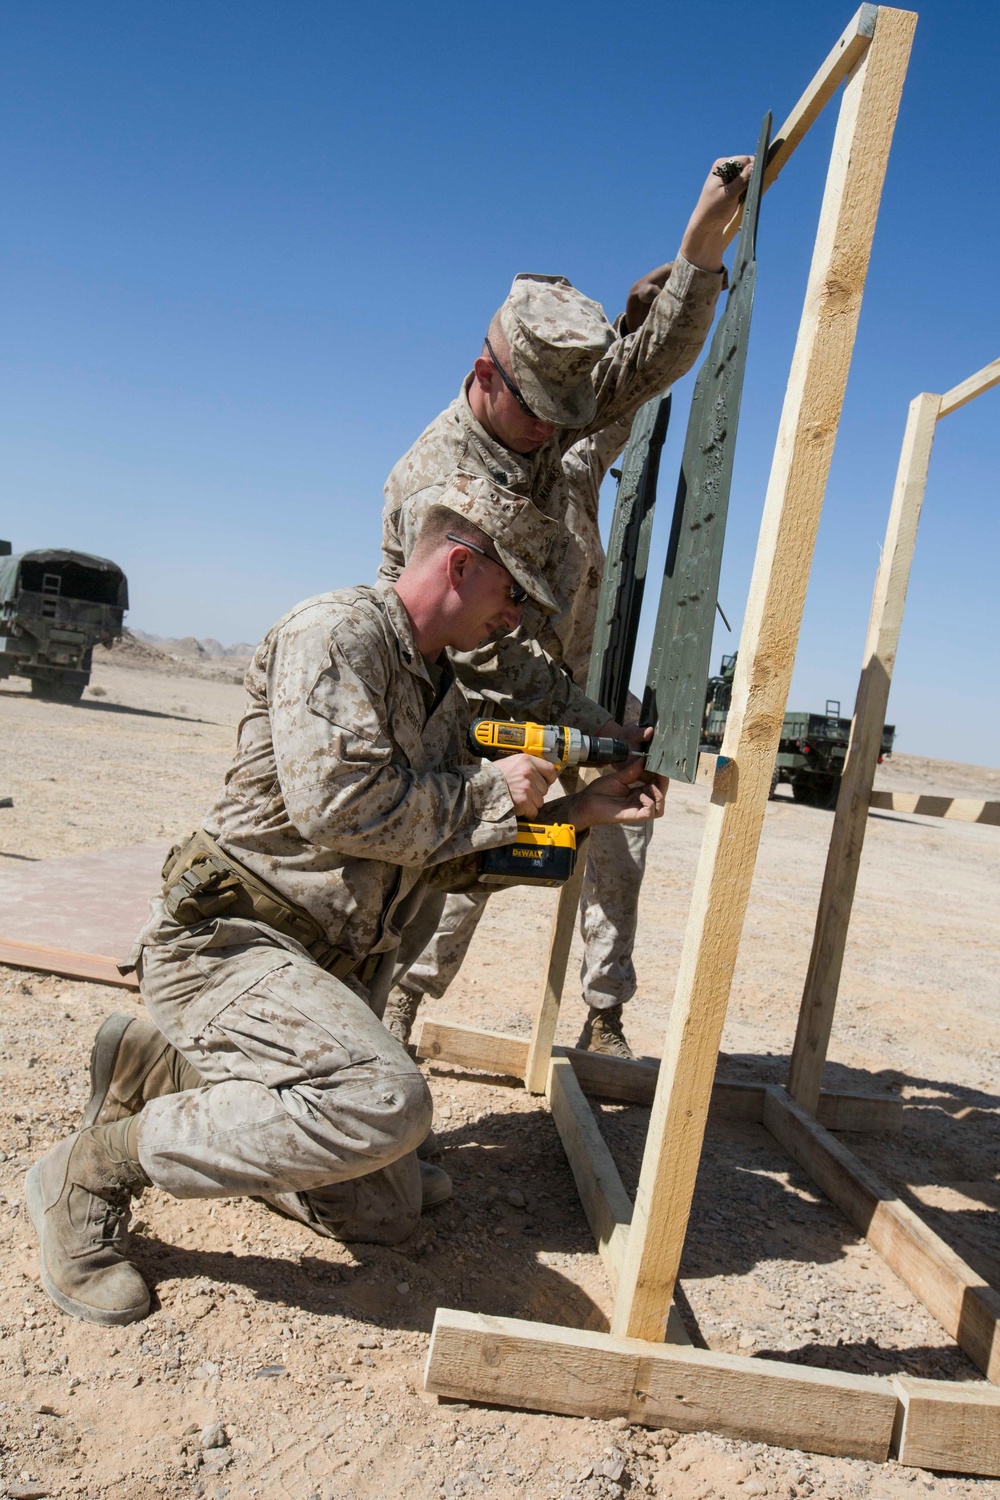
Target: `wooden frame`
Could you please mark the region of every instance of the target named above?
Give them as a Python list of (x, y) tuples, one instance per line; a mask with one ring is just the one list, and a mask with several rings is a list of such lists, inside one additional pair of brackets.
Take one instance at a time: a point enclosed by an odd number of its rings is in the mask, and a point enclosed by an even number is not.
[(825, 868), (812, 947), (788, 1076), (789, 1092), (815, 1114), (829, 1044), (869, 810), (873, 807), (1000, 825), (1000, 803), (873, 792), (890, 686), (937, 421), (1000, 383), (1000, 360), (996, 360), (942, 396), (923, 392), (911, 401), (898, 468), (884, 547), (877, 576), (856, 703)]
[[(695, 1430), (708, 1427), (731, 1436), (830, 1453), (931, 1464), (978, 1473), (1000, 1473), (1000, 1392), (979, 1386), (853, 1376), (679, 1346), (672, 1297), (709, 1108), (760, 1121), (828, 1194), (992, 1380), (1000, 1376), (1000, 1296), (841, 1144), (822, 1123), (823, 1112), (866, 1108), (855, 1099), (841, 1106), (815, 1084), (808, 1109), (779, 1086), (718, 1084), (716, 1059), (794, 658), (810, 562), (847, 375), (879, 197), (916, 17), (903, 11), (863, 6), (782, 129), (771, 181), (841, 81), (846, 82), (803, 314), (775, 451), (723, 751), (712, 770), (711, 804), (662, 1061), (658, 1068), (552, 1046), (562, 980), (549, 975), (532, 1042), (426, 1021), (417, 1054), (524, 1078), (535, 1092), (547, 1057), (547, 1098), (616, 1296), (609, 1335), (438, 1309), (428, 1358), (426, 1388), (442, 1395)], [(914, 402), (869, 636), (869, 644), (851, 745), (881, 726), (895, 645), (915, 524), (912, 495), (922, 491), (934, 421), (1000, 380), (1000, 361), (943, 396)], [(646, 1101), (653, 1085), (652, 1112), (638, 1191), (632, 1204), (583, 1091)], [(845, 768), (846, 798), (862, 821), (872, 801), (871, 782)], [(555, 920), (563, 974), (576, 909), (567, 898)]]

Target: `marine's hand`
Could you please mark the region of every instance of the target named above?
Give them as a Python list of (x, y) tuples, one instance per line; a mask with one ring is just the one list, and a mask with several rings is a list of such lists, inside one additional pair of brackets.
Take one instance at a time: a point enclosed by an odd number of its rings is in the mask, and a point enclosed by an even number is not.
[(628, 762), (594, 781), (572, 798), (568, 818), (578, 829), (609, 824), (627, 824), (645, 822), (663, 816), (668, 778), (646, 771), (641, 756), (633, 756)]
[[(710, 271), (721, 271), (724, 232), (742, 195), (746, 191), (755, 157), (741, 154), (719, 158), (713, 163), (681, 242), (681, 254), (697, 268)], [(729, 162), (739, 166), (741, 171), (731, 181), (725, 182), (715, 170)]]
[(626, 333), (633, 333), (642, 325), (652, 304), (668, 280), (673, 268), (673, 262), (658, 267), (636, 281), (630, 289), (626, 300), (625, 317)]
[(530, 819), (537, 815), (550, 785), (557, 779), (558, 769), (548, 762), (526, 754), (517, 754), (498, 760), (497, 765), (506, 780), (516, 815)]
[(636, 723), (623, 726), (614, 721), (609, 720), (599, 731), (600, 736), (621, 739), (628, 745), (630, 750), (637, 753), (642, 751), (646, 748), (653, 735), (653, 728), (649, 726), (642, 726)]

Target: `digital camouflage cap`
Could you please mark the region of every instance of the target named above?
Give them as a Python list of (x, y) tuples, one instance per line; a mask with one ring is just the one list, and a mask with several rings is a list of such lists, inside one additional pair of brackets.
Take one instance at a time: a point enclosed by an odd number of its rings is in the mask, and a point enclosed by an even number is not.
[(567, 429), (589, 425), (596, 411), (596, 396), (592, 376), (593, 368), (616, 337), (600, 305), (577, 291), (565, 277), (522, 272), (515, 279), (500, 312), (500, 322), (509, 346), (512, 374), (527, 405), (540, 418)]
[(487, 479), (464, 474), (455, 474), (436, 501), (470, 522), (491, 539), (498, 559), (535, 602), (551, 614), (559, 613), (559, 606), (545, 577), (545, 566), (554, 540), (559, 530), (558, 524), (538, 510), (531, 500), (504, 489)]

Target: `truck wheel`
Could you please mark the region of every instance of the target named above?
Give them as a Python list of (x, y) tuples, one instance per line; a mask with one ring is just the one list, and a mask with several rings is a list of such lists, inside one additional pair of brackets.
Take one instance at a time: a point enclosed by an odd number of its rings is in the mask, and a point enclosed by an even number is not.
[(77, 704), (81, 701), (84, 688), (83, 684), (64, 683), (32, 678), (31, 683), (32, 696), (46, 701), (67, 704)]
[(769, 794), (769, 800), (774, 800), (776, 797), (777, 788), (779, 784), (779, 774), (777, 766), (772, 773)]

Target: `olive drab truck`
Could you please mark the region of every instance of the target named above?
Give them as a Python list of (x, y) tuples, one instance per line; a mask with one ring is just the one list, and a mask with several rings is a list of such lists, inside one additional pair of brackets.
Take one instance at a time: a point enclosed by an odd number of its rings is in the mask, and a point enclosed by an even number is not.
[[(795, 802), (830, 809), (835, 805), (850, 735), (851, 718), (841, 717), (839, 700), (828, 700), (824, 713), (786, 712), (771, 784), (771, 797), (781, 783), (790, 784)], [(705, 750), (717, 753), (721, 747), (731, 696), (736, 659), (736, 654), (723, 656), (719, 674), (709, 679), (702, 733), (702, 745)], [(894, 726), (884, 725), (879, 761), (891, 754), (895, 731)]]
[(0, 542), (0, 679), (16, 675), (30, 678), (32, 695), (59, 702), (78, 703), (90, 676), (93, 647), (97, 644), (109, 645), (123, 634), (123, 616), (128, 606), (127, 578), (120, 567), (108, 559), (63, 549), (43, 549), (12, 555), (10, 542)]

